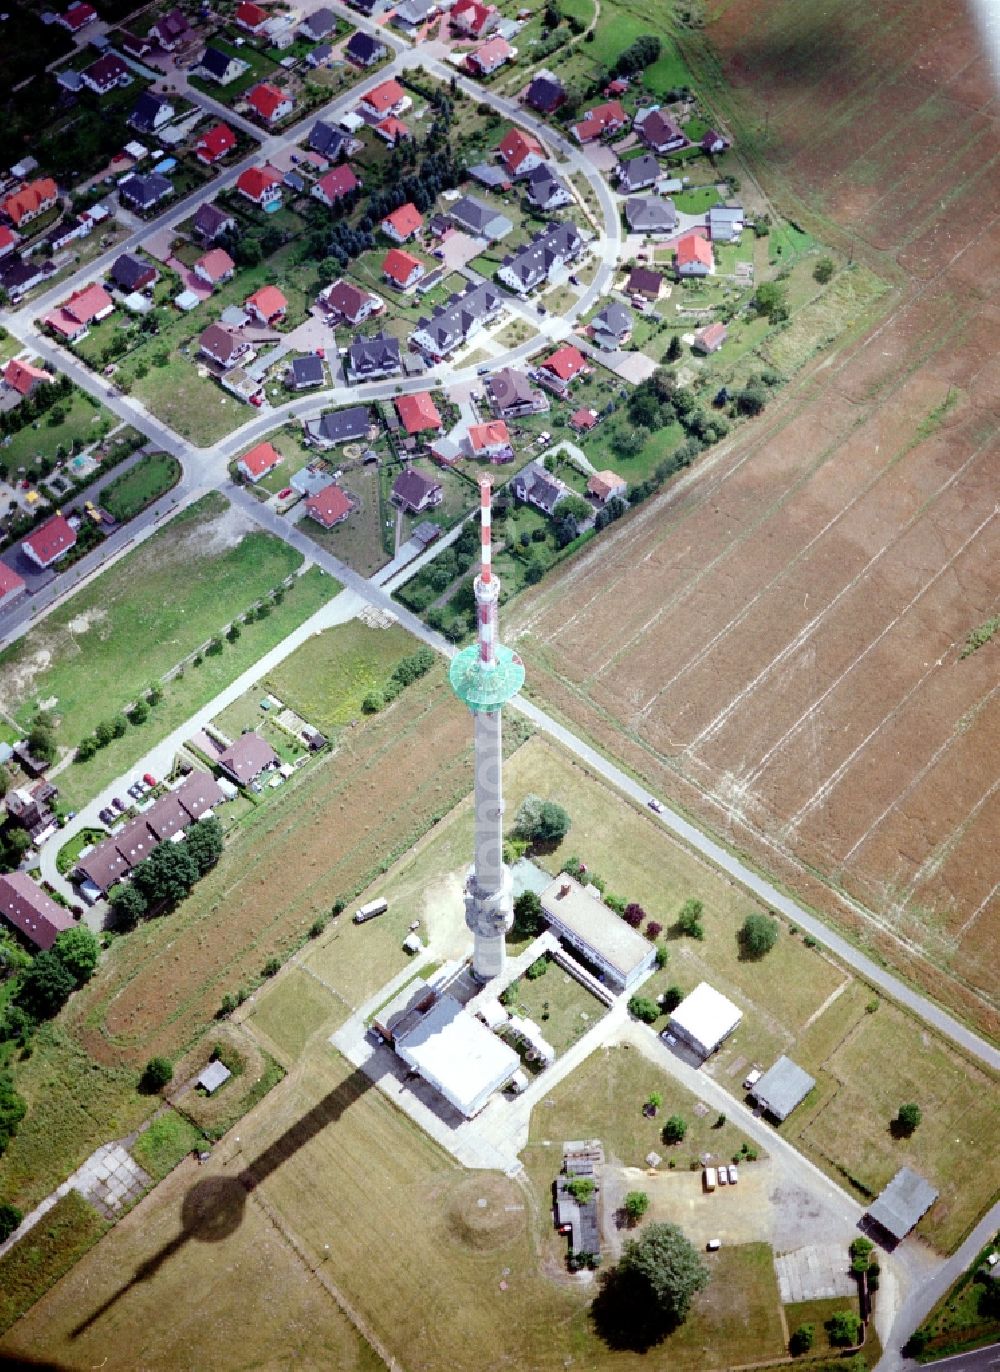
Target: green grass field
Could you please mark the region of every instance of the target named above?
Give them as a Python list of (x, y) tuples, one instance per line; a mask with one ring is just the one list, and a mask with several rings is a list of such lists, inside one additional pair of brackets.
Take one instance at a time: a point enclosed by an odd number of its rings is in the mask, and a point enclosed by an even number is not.
[(1000, 1238), (999, 1233), (976, 1257), (967, 1269), (930, 1313), (919, 1329), (925, 1340), (925, 1349), (919, 1360), (923, 1362), (934, 1360), (962, 1350), (995, 1342), (1000, 1334), (1000, 1321), (994, 1308), (991, 1314), (989, 1298), (992, 1284), (980, 1270), (990, 1254), (996, 1251)]
[(60, 1199), (50, 1213), (0, 1260), (0, 1333), (4, 1332), (92, 1247), (109, 1226), (77, 1192), (71, 1191)]
[(131, 1153), (138, 1164), (157, 1182), (163, 1179), (184, 1157), (205, 1145), (204, 1135), (190, 1120), (173, 1110), (167, 1110), (151, 1122), (132, 1146)]
[(0, 477), (17, 477), (20, 469), (31, 470), (39, 459), (55, 460), (60, 447), (68, 453), (75, 442), (84, 448), (102, 438), (113, 426), (114, 420), (110, 412), (84, 392), (74, 389), (63, 406), (65, 417), (61, 424), (53, 425), (50, 421), (52, 411), (35, 421), (11, 436), (8, 444), (0, 448)]
[(549, 960), (545, 974), (535, 979), (519, 978), (517, 1004), (509, 1007), (515, 1020), (519, 1015), (534, 1021), (557, 1054), (561, 1054), (594, 1026), (604, 1015), (606, 1007), (587, 990), (553, 962)]
[(176, 485), (182, 474), (181, 466), (177, 459), (167, 453), (149, 453), (140, 458), (136, 464), (106, 487), (101, 494), (101, 503), (118, 522), (130, 520)]

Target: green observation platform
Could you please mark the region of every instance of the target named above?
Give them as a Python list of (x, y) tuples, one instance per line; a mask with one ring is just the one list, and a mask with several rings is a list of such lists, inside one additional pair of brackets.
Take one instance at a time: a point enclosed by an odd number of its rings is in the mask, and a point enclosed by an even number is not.
[(475, 713), (485, 713), (498, 710), (520, 691), (525, 679), (525, 670), (521, 658), (507, 647), (498, 644), (495, 649), (495, 664), (487, 668), (481, 663), (478, 643), (465, 648), (454, 657), (449, 667), (449, 680), (457, 696)]

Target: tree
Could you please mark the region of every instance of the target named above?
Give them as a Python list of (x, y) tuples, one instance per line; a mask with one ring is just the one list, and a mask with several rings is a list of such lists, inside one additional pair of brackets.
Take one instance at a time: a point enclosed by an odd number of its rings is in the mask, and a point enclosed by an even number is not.
[(199, 874), (194, 860), (185, 843), (164, 842), (157, 845), (149, 856), (133, 870), (132, 881), (150, 908), (160, 905), (173, 906), (188, 894)]
[(894, 1123), (898, 1132), (905, 1137), (909, 1137), (915, 1130), (922, 1120), (922, 1112), (917, 1104), (912, 1102), (901, 1105)]
[(773, 948), (778, 939), (779, 927), (777, 920), (761, 913), (755, 912), (747, 916), (738, 936), (739, 943), (744, 956), (751, 959), (760, 959)]
[(825, 284), (830, 281), (834, 272), (834, 262), (830, 257), (824, 256), (819, 259), (814, 267), (813, 274), (815, 280), (820, 284)]
[(572, 493), (559, 500), (554, 509), (555, 517), (565, 517), (570, 519), (578, 525), (593, 516), (593, 509), (587, 501), (578, 495)]
[(753, 307), (758, 315), (765, 316), (773, 323), (779, 322), (788, 317), (788, 311), (784, 289), (777, 281), (762, 282), (757, 288), (753, 301)]
[(51, 723), (47, 715), (41, 713), (36, 716), (27, 736), (28, 751), (34, 756), (50, 764), (55, 760), (56, 754), (55, 736)]
[(765, 393), (760, 386), (751, 384), (740, 390), (736, 395), (736, 406), (739, 413), (749, 416), (759, 415), (765, 407), (767, 398)]
[(153, 1094), (159, 1091), (170, 1082), (173, 1076), (173, 1064), (165, 1057), (155, 1056), (147, 1062), (140, 1079), (140, 1090), (145, 1094)]
[(663, 1007), (666, 1013), (672, 1012), (681, 1002), (684, 998), (684, 994), (681, 988), (676, 985), (671, 985), (663, 995)]
[(15, 1135), (27, 1109), (26, 1103), (17, 1092), (14, 1085), (13, 1077), (8, 1072), (0, 1072), (0, 1156), (5, 1151), (10, 1141)]
[(3, 978), (29, 965), (31, 960), (30, 954), (21, 946), (7, 930), (0, 928), (0, 978)]
[(95, 736), (99, 747), (104, 747), (108, 745), (115, 736), (114, 729), (114, 724), (110, 721), (100, 721), (96, 727), (95, 732)]
[(570, 817), (563, 807), (552, 801), (544, 801), (536, 795), (528, 794), (519, 808), (515, 822), (515, 832), (520, 836), (533, 842), (546, 843), (557, 843), (565, 836), (571, 825)]
[(659, 1016), (659, 1008), (655, 1002), (648, 998), (636, 995), (631, 997), (628, 1003), (628, 1010), (636, 1018), (647, 1024), (652, 1024)]
[(626, 905), (623, 916), (626, 922), (633, 928), (638, 929), (642, 924), (646, 917), (643, 907), (635, 902), (631, 902)]
[(682, 347), (679, 335), (674, 334), (671, 338), (666, 354), (666, 360), (669, 362), (675, 362), (682, 356)]
[(22, 1212), (15, 1206), (6, 1202), (0, 1202), (0, 1243), (4, 1242), (20, 1225), (23, 1218)]
[(369, 692), (364, 696), (361, 705), (362, 712), (366, 714), (372, 714), (380, 712), (385, 707), (385, 699), (383, 693), (377, 689)]
[(813, 1347), (814, 1339), (814, 1325), (806, 1323), (798, 1327), (791, 1336), (789, 1343), (789, 1352), (794, 1356), (798, 1356), (807, 1352)]
[(673, 1115), (667, 1119), (662, 1131), (662, 1137), (665, 1144), (674, 1144), (683, 1140), (687, 1131), (686, 1121), (681, 1116)]
[(828, 1333), (831, 1345), (842, 1347), (852, 1347), (858, 1343), (861, 1327), (861, 1320), (857, 1313), (850, 1311), (838, 1311), (827, 1321), (824, 1326)]
[(139, 698), (131, 708), (129, 715), (130, 722), (135, 726), (139, 726), (145, 723), (149, 716), (149, 707), (145, 699)]
[(703, 904), (698, 898), (689, 898), (684, 902), (679, 913), (677, 921), (677, 928), (681, 933), (699, 940), (704, 939), (704, 930), (701, 923), (701, 918), (703, 911)]
[(223, 851), (223, 832), (221, 822), (213, 816), (189, 827), (185, 835), (184, 844), (196, 867), (198, 876), (204, 876), (217, 862)]
[(618, 1269), (641, 1289), (645, 1288), (664, 1320), (670, 1324), (682, 1322), (688, 1313), (693, 1296), (708, 1284), (709, 1272), (691, 1244), (677, 1226), (666, 1223), (650, 1224), (641, 1237), (626, 1244)]
[(65, 930), (58, 935), (53, 945), (53, 951), (62, 964), (74, 979), (76, 986), (81, 986), (90, 978), (99, 960), (100, 946), (96, 937), (87, 926), (81, 924), (71, 929)]
[(145, 898), (133, 884), (119, 884), (114, 886), (107, 895), (116, 926), (127, 929), (132, 928), (146, 913), (148, 907)]
[(579, 1205), (585, 1205), (592, 1199), (596, 1191), (596, 1185), (592, 1178), (584, 1177), (574, 1177), (566, 1184), (566, 1190)]
[(23, 974), (17, 997), (18, 1003), (37, 1020), (47, 1019), (58, 1013), (75, 988), (74, 976), (51, 949), (35, 957), (31, 965)]
[(514, 920), (513, 931), (517, 937), (533, 937), (542, 932), (544, 925), (544, 918), (540, 898), (534, 891), (525, 890), (514, 901)]
[(625, 1213), (630, 1224), (636, 1224), (648, 1210), (650, 1203), (649, 1195), (642, 1191), (630, 1191), (626, 1196), (624, 1204)]

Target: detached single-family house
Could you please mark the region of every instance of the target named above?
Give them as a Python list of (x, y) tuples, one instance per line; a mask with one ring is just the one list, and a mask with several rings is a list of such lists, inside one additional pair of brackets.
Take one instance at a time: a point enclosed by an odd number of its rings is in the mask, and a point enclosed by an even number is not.
[(212, 165), (224, 157), (237, 146), (236, 134), (224, 122), (215, 124), (199, 136), (194, 146), (195, 155), (204, 165)]
[(539, 372), (541, 381), (560, 394), (565, 394), (575, 379), (589, 370), (586, 360), (581, 352), (574, 345), (562, 345), (548, 358), (540, 364)]
[(206, 285), (213, 289), (231, 279), (235, 272), (235, 262), (223, 248), (213, 248), (196, 261), (193, 268), (194, 275)]
[(708, 212), (708, 226), (712, 241), (726, 243), (737, 241), (740, 237), (745, 223), (745, 212), (742, 206), (713, 205)]
[(280, 760), (267, 741), (253, 731), (241, 735), (217, 759), (218, 766), (239, 786), (249, 786), (266, 770), (277, 769)]
[(474, 196), (463, 196), (448, 208), (448, 216), (456, 226), (475, 237), (484, 238), (491, 242), (501, 239), (514, 230), (512, 221)]
[(383, 119), (390, 115), (401, 115), (409, 103), (409, 99), (403, 87), (395, 79), (390, 78), (375, 87), (361, 98), (359, 105), (360, 112), (375, 121)]
[(226, 86), (238, 79), (249, 69), (249, 64), (242, 59), (209, 45), (205, 50), (194, 73), (214, 81), (219, 85)]
[(574, 125), (572, 131), (578, 142), (587, 143), (606, 135), (615, 135), (626, 127), (629, 118), (619, 100), (611, 100), (586, 112), (582, 120)]
[(318, 153), (330, 163), (335, 162), (350, 151), (352, 141), (344, 132), (318, 119), (310, 132), (308, 143), (309, 149)]
[(253, 448), (238, 460), (236, 465), (238, 472), (249, 482), (256, 483), (281, 463), (282, 457), (269, 442), (262, 442)]
[(543, 391), (531, 385), (529, 378), (522, 372), (506, 367), (491, 374), (485, 385), (493, 413), (500, 418), (510, 419), (533, 413), (545, 412), (550, 408), (548, 399)]
[(145, 91), (139, 97), (129, 116), (129, 124), (139, 132), (148, 134), (154, 132), (174, 118), (175, 112), (174, 106), (164, 97), (151, 91)]
[(32, 395), (39, 386), (53, 381), (53, 376), (43, 369), (28, 362), (11, 359), (3, 369), (3, 385), (5, 389), (12, 391), (22, 398)]
[(410, 343), (427, 358), (435, 362), (441, 361), (499, 315), (502, 308), (502, 296), (490, 283), (484, 282), (450, 298), (446, 305), (436, 308), (430, 317), (422, 317), (410, 338)]
[(152, 51), (155, 44), (152, 36), (141, 36), (125, 30), (120, 30), (118, 36), (118, 44), (129, 56), (138, 61), (142, 61)]
[(632, 315), (626, 307), (616, 302), (611, 302), (600, 311), (591, 321), (591, 328), (594, 341), (601, 348), (612, 351), (624, 345), (630, 338), (633, 326)]
[(618, 165), (618, 180), (620, 189), (623, 194), (630, 195), (653, 186), (660, 175), (660, 167), (655, 157), (649, 152), (622, 162)]
[(107, 53), (81, 72), (81, 78), (85, 86), (97, 95), (103, 96), (118, 88), (131, 84), (133, 78), (130, 69), (120, 57), (113, 53)]
[(627, 485), (626, 480), (610, 469), (594, 472), (589, 478), (587, 484), (587, 494), (603, 505), (615, 498), (626, 499)]
[(382, 302), (376, 295), (361, 288), (350, 282), (340, 279), (324, 289), (318, 297), (319, 303), (332, 316), (332, 322), (344, 321), (354, 326), (362, 324), (374, 313), (381, 308)]
[(75, 926), (73, 918), (68, 910), (54, 901), (25, 871), (14, 871), (0, 876), (0, 913), (9, 924), (41, 951), (51, 948), (60, 933)]
[(330, 529), (343, 522), (348, 518), (358, 503), (349, 493), (335, 483), (331, 483), (306, 498), (305, 505), (307, 515), (326, 529)]
[(567, 185), (553, 170), (548, 164), (543, 163), (537, 167), (527, 176), (526, 187), (527, 198), (538, 208), (546, 213), (573, 203), (573, 196)]
[(429, 392), (421, 392), (398, 397), (394, 402), (400, 420), (409, 436), (413, 436), (429, 430), (438, 431), (443, 427), (441, 417)]
[(678, 217), (673, 201), (665, 197), (637, 197), (627, 199), (624, 206), (626, 221), (631, 232), (654, 236), (664, 236), (674, 233), (678, 226)]
[[(412, 36), (426, 23), (437, 14), (439, 6), (436, 0), (404, 0), (394, 8), (390, 22)], [(367, 0), (352, 0), (356, 7), (363, 8)], [(371, 9), (365, 9), (364, 12), (371, 13)]]
[(545, 153), (541, 144), (534, 135), (515, 128), (507, 133), (498, 146), (498, 154), (513, 179), (517, 179), (526, 176), (540, 166), (545, 161)]
[(456, 36), (475, 39), (480, 38), (495, 29), (500, 20), (500, 12), (494, 4), (484, 5), (478, 0), (457, 0), (450, 12), (450, 24), (452, 31)]
[(674, 266), (678, 277), (696, 277), (707, 276), (714, 268), (714, 261), (711, 244), (702, 234), (692, 232), (684, 235), (676, 241), (674, 254)]
[(11, 253), (0, 265), (0, 285), (7, 293), (11, 300), (17, 301), (55, 269), (51, 262), (39, 261), (26, 262), (18, 253)]
[(112, 264), (109, 270), (109, 275), (114, 284), (127, 294), (138, 291), (143, 291), (155, 284), (159, 277), (159, 273), (151, 263), (131, 253), (126, 252), (120, 255)]
[(654, 302), (658, 300), (663, 288), (664, 279), (661, 274), (649, 268), (641, 266), (635, 266), (630, 272), (626, 282), (626, 292), (630, 298)]
[(407, 202), (385, 217), (381, 222), (380, 226), (383, 232), (397, 243), (401, 244), (407, 241), (423, 228), (423, 219), (420, 213), (412, 202)]
[(358, 29), (346, 45), (344, 52), (347, 59), (359, 67), (367, 68), (376, 64), (386, 56), (388, 52), (387, 46), (377, 38)]
[(587, 433), (594, 429), (599, 422), (600, 416), (597, 411), (589, 407), (581, 407), (570, 415), (568, 422), (570, 427), (577, 433)]
[(0, 259), (13, 252), (20, 240), (19, 235), (5, 225), (0, 225)]
[(316, 181), (309, 194), (330, 209), (339, 201), (350, 195), (360, 187), (361, 183), (350, 166), (343, 164), (332, 169)]
[(12, 568), (0, 561), (0, 612), (4, 612), (19, 600), (26, 592), (27, 588), (24, 579)]
[(515, 49), (502, 37), (497, 34), (466, 57), (466, 67), (470, 74), (480, 76), (488, 76), (512, 59), (516, 54)]
[(199, 351), (223, 369), (228, 370), (246, 359), (252, 350), (252, 345), (245, 339), (234, 335), (220, 324), (212, 323), (201, 335), (199, 341)]
[(484, 423), (469, 426), (467, 437), (468, 445), (472, 458), (486, 459), (494, 463), (504, 463), (514, 459), (514, 451), (506, 422), (502, 419), (496, 419)]
[(261, 207), (265, 206), (281, 199), (282, 174), (275, 168), (269, 165), (244, 169), (236, 181), (236, 190), (247, 199)]
[(411, 131), (408, 125), (396, 116), (391, 115), (374, 125), (375, 132), (389, 147), (393, 148), (400, 142), (412, 137)]
[(393, 504), (412, 514), (420, 513), (441, 503), (443, 499), (443, 487), (440, 483), (411, 468), (406, 468), (396, 479), (392, 488), (391, 499)]
[(64, 13), (58, 17), (57, 22), (71, 33), (75, 34), (98, 18), (96, 9), (84, 0), (77, 0), (77, 3), (70, 5)]
[(194, 232), (204, 242), (209, 243), (213, 242), (224, 234), (235, 231), (236, 225), (235, 217), (212, 202), (203, 202), (199, 207), (194, 220)]
[(173, 191), (172, 183), (164, 176), (154, 172), (145, 175), (132, 173), (120, 182), (118, 188), (119, 201), (130, 208), (141, 213), (146, 213), (171, 195)]
[(311, 353), (291, 359), (284, 382), (288, 388), (297, 391), (323, 385), (325, 380), (323, 361), (317, 354)]
[(566, 92), (560, 80), (550, 72), (542, 71), (537, 74), (530, 84), (524, 98), (525, 103), (540, 113), (547, 115), (554, 113), (566, 100)]
[(535, 460), (525, 466), (513, 479), (511, 485), (515, 498), (523, 503), (530, 504), (548, 516), (552, 515), (560, 500), (571, 494), (570, 489), (559, 479), (547, 471), (541, 461)]
[(408, 291), (415, 287), (425, 274), (426, 270), (424, 265), (418, 258), (400, 249), (389, 249), (382, 263), (382, 271), (386, 280), (397, 289), (401, 291)]
[(373, 337), (356, 339), (348, 348), (347, 359), (347, 373), (350, 380), (363, 381), (397, 374), (402, 368), (399, 340), (389, 335), (380, 332)]
[(246, 299), (244, 307), (250, 316), (266, 326), (272, 326), (284, 318), (288, 307), (288, 302), (285, 296), (276, 286), (266, 285), (252, 294)]
[(696, 330), (692, 346), (695, 351), (708, 355), (718, 351), (725, 343), (728, 333), (726, 325), (721, 322), (715, 322)]
[(662, 155), (683, 148), (688, 141), (678, 125), (658, 109), (649, 112), (642, 121), (635, 126), (643, 142), (654, 152)]
[(22, 541), (21, 547), (26, 556), (40, 568), (44, 570), (60, 559), (77, 543), (77, 533), (62, 514), (57, 513), (52, 516)]
[(306, 436), (311, 443), (320, 448), (330, 448), (349, 442), (355, 442), (367, 439), (370, 426), (370, 418), (368, 406), (362, 405), (324, 413), (317, 419), (307, 420), (304, 425)]
[(319, 42), (329, 37), (335, 30), (337, 21), (336, 16), (331, 10), (325, 7), (320, 7), (302, 21), (299, 31), (300, 35), (313, 42)]
[(193, 36), (193, 31), (183, 11), (176, 7), (156, 21), (149, 32), (163, 50), (172, 52)]
[(235, 12), (235, 22), (238, 27), (254, 35), (262, 33), (270, 16), (269, 12), (251, 0), (242, 0)]
[(294, 108), (294, 100), (291, 95), (269, 82), (263, 82), (252, 88), (245, 99), (253, 111), (267, 126), (273, 126), (289, 116)]
[(576, 226), (572, 221), (553, 225), (537, 234), (524, 246), (515, 253), (504, 258), (496, 274), (498, 279), (519, 295), (526, 295), (542, 283), (551, 281), (557, 273), (578, 257), (583, 248), (583, 241)]
[(113, 299), (101, 285), (93, 283), (74, 293), (43, 321), (69, 342), (79, 341), (88, 331), (90, 325), (107, 317), (115, 308)]
[(504, 167), (485, 162), (472, 165), (467, 168), (468, 174), (471, 178), (489, 190), (505, 192), (510, 190), (513, 183)]
[(699, 145), (707, 155), (716, 155), (722, 153), (730, 146), (730, 141), (713, 129), (709, 129), (700, 141)]
[(0, 211), (13, 225), (15, 229), (20, 228), (48, 211), (58, 203), (58, 189), (55, 181), (47, 176), (30, 182), (0, 201)]

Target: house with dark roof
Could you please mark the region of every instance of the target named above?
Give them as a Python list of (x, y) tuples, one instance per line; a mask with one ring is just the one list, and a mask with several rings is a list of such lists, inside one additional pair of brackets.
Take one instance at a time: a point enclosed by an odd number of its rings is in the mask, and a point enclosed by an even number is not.
[(84, 27), (97, 20), (98, 14), (94, 7), (85, 0), (76, 0), (76, 2), (70, 5), (64, 13), (58, 17), (56, 22), (73, 34), (77, 33)]
[(126, 252), (122, 254), (114, 261), (109, 270), (109, 275), (114, 284), (127, 293), (142, 291), (155, 284), (159, 277), (159, 273), (151, 263), (135, 254)]
[(103, 895), (129, 873), (132, 865), (118, 849), (115, 839), (108, 838), (94, 847), (91, 851), (80, 858), (76, 865), (76, 873), (84, 882), (84, 894), (87, 895), (86, 884), (93, 886), (95, 895)]
[(331, 163), (335, 162), (350, 151), (351, 139), (340, 130), (318, 119), (310, 132), (308, 143), (310, 149), (319, 153)]
[(213, 808), (226, 799), (214, 776), (194, 768), (184, 779), (174, 792), (192, 821), (210, 813)]
[(280, 762), (278, 756), (264, 738), (252, 731), (243, 734), (230, 745), (217, 759), (218, 766), (239, 786), (249, 786), (266, 770), (276, 769)]
[(325, 7), (320, 7), (302, 21), (299, 32), (310, 41), (318, 42), (329, 37), (335, 30), (337, 21), (336, 16), (331, 10)]
[(82, 83), (97, 95), (103, 96), (118, 88), (130, 85), (133, 79), (131, 71), (121, 57), (113, 53), (107, 53), (81, 72)]
[(293, 358), (290, 363), (286, 375), (286, 385), (292, 390), (301, 390), (323, 385), (325, 380), (323, 361), (318, 355), (313, 353)]
[(722, 153), (730, 146), (730, 142), (722, 135), (713, 129), (709, 129), (700, 141), (699, 145), (707, 155), (716, 155)]
[(633, 158), (620, 162), (617, 171), (618, 182), (621, 193), (630, 195), (653, 186), (660, 175), (660, 167), (655, 156), (649, 152)]
[(377, 38), (359, 30), (354, 33), (344, 49), (345, 55), (349, 61), (363, 68), (371, 67), (383, 59), (388, 53), (387, 46)]
[(440, 361), (476, 334), (483, 326), (497, 317), (502, 309), (502, 296), (490, 283), (483, 282), (451, 297), (445, 306), (436, 308), (429, 318), (421, 317), (409, 341), (431, 360)]
[(559, 479), (547, 471), (540, 460), (534, 460), (514, 476), (511, 486), (515, 498), (538, 509), (548, 516), (553, 514), (559, 501), (571, 493), (570, 489)]
[(560, 80), (550, 72), (544, 71), (538, 73), (530, 84), (524, 98), (525, 103), (540, 113), (547, 115), (554, 113), (566, 100), (566, 92)]
[(549, 212), (572, 203), (573, 197), (567, 185), (546, 162), (537, 167), (527, 176), (526, 187), (527, 197), (537, 208), (545, 212)]
[(379, 333), (372, 337), (356, 339), (348, 348), (346, 370), (349, 380), (362, 381), (398, 374), (402, 367), (399, 340), (387, 334)]
[(513, 224), (511, 220), (474, 196), (464, 196), (448, 207), (447, 215), (457, 227), (474, 236), (484, 238), (491, 242), (503, 238), (513, 230)]
[(150, 30), (150, 35), (154, 36), (160, 47), (167, 51), (173, 51), (193, 35), (193, 31), (183, 11), (176, 7), (157, 20)]
[(248, 360), (252, 350), (251, 344), (246, 340), (236, 336), (220, 324), (214, 323), (206, 328), (199, 338), (199, 351), (222, 368), (226, 370)]
[(175, 107), (163, 96), (147, 90), (140, 95), (130, 114), (128, 122), (133, 128), (142, 133), (152, 133), (175, 117)]
[(173, 186), (167, 178), (157, 173), (153, 172), (145, 175), (132, 173), (120, 182), (118, 188), (119, 201), (136, 211), (146, 213), (167, 198), (173, 193)]
[(629, 310), (622, 304), (612, 301), (601, 310), (591, 321), (591, 329), (594, 342), (603, 349), (613, 351), (622, 346), (629, 340), (633, 326), (633, 319)]
[(342, 278), (322, 290), (318, 297), (318, 304), (331, 316), (331, 322), (345, 321), (355, 326), (360, 325), (381, 307), (382, 303), (377, 296)]
[(166, 841), (178, 834), (182, 834), (191, 822), (190, 817), (177, 796), (172, 792), (158, 798), (149, 809), (144, 811), (143, 818), (156, 840), (160, 842)]
[(22, 551), (36, 566), (44, 570), (51, 566), (68, 552), (77, 543), (77, 533), (61, 513), (56, 513), (25, 538), (21, 544)]
[(486, 383), (487, 393), (493, 413), (500, 418), (509, 419), (532, 413), (546, 412), (550, 407), (550, 402), (543, 391), (533, 386), (526, 374), (509, 367), (505, 367), (491, 374)]
[(141, 36), (125, 30), (120, 30), (118, 36), (118, 44), (129, 56), (141, 62), (152, 50), (154, 46), (154, 40), (149, 36)]
[(196, 234), (203, 242), (211, 243), (226, 233), (235, 231), (236, 219), (232, 214), (212, 202), (203, 202), (199, 207), (194, 218), (193, 227)]
[[(39, 844), (52, 834), (57, 824), (52, 805), (58, 794), (57, 788), (42, 776), (28, 785), (17, 786), (7, 792), (5, 806), (10, 821), (26, 831), (33, 843)], [(23, 745), (18, 745), (12, 752), (25, 771), (29, 771)], [(40, 759), (43, 769), (49, 764)]]
[(666, 197), (633, 197), (625, 201), (624, 209), (626, 221), (631, 231), (652, 236), (668, 235), (676, 231), (678, 226), (678, 217), (673, 201)]
[(649, 111), (641, 122), (636, 124), (636, 130), (644, 143), (654, 152), (662, 155), (683, 148), (688, 141), (678, 125), (661, 110), (657, 109)]
[(16, 252), (6, 257), (0, 264), (0, 286), (5, 290), (13, 302), (18, 300), (55, 270), (53, 263), (42, 260), (27, 262)]
[(566, 222), (553, 225), (539, 232), (525, 245), (516, 252), (505, 257), (496, 273), (498, 279), (519, 295), (526, 295), (544, 282), (549, 282), (579, 256), (584, 246), (579, 231), (574, 223)]
[(407, 468), (398, 475), (392, 487), (391, 500), (398, 507), (412, 514), (416, 514), (440, 504), (443, 499), (443, 488), (440, 482), (435, 481), (412, 468)]
[(210, 45), (205, 50), (194, 73), (224, 86), (230, 84), (244, 74), (249, 68), (249, 64), (243, 60)]
[(630, 272), (626, 282), (626, 292), (633, 300), (638, 299), (650, 301), (656, 301), (660, 296), (664, 282), (663, 275), (649, 268), (641, 266), (635, 266)]
[(57, 904), (26, 872), (15, 871), (0, 875), (0, 913), (14, 929), (41, 951), (51, 948), (59, 933), (75, 926), (70, 911)]
[(331, 448), (347, 442), (367, 439), (370, 426), (369, 408), (366, 404), (324, 413), (318, 418), (305, 421), (305, 432), (310, 442), (320, 448)]

